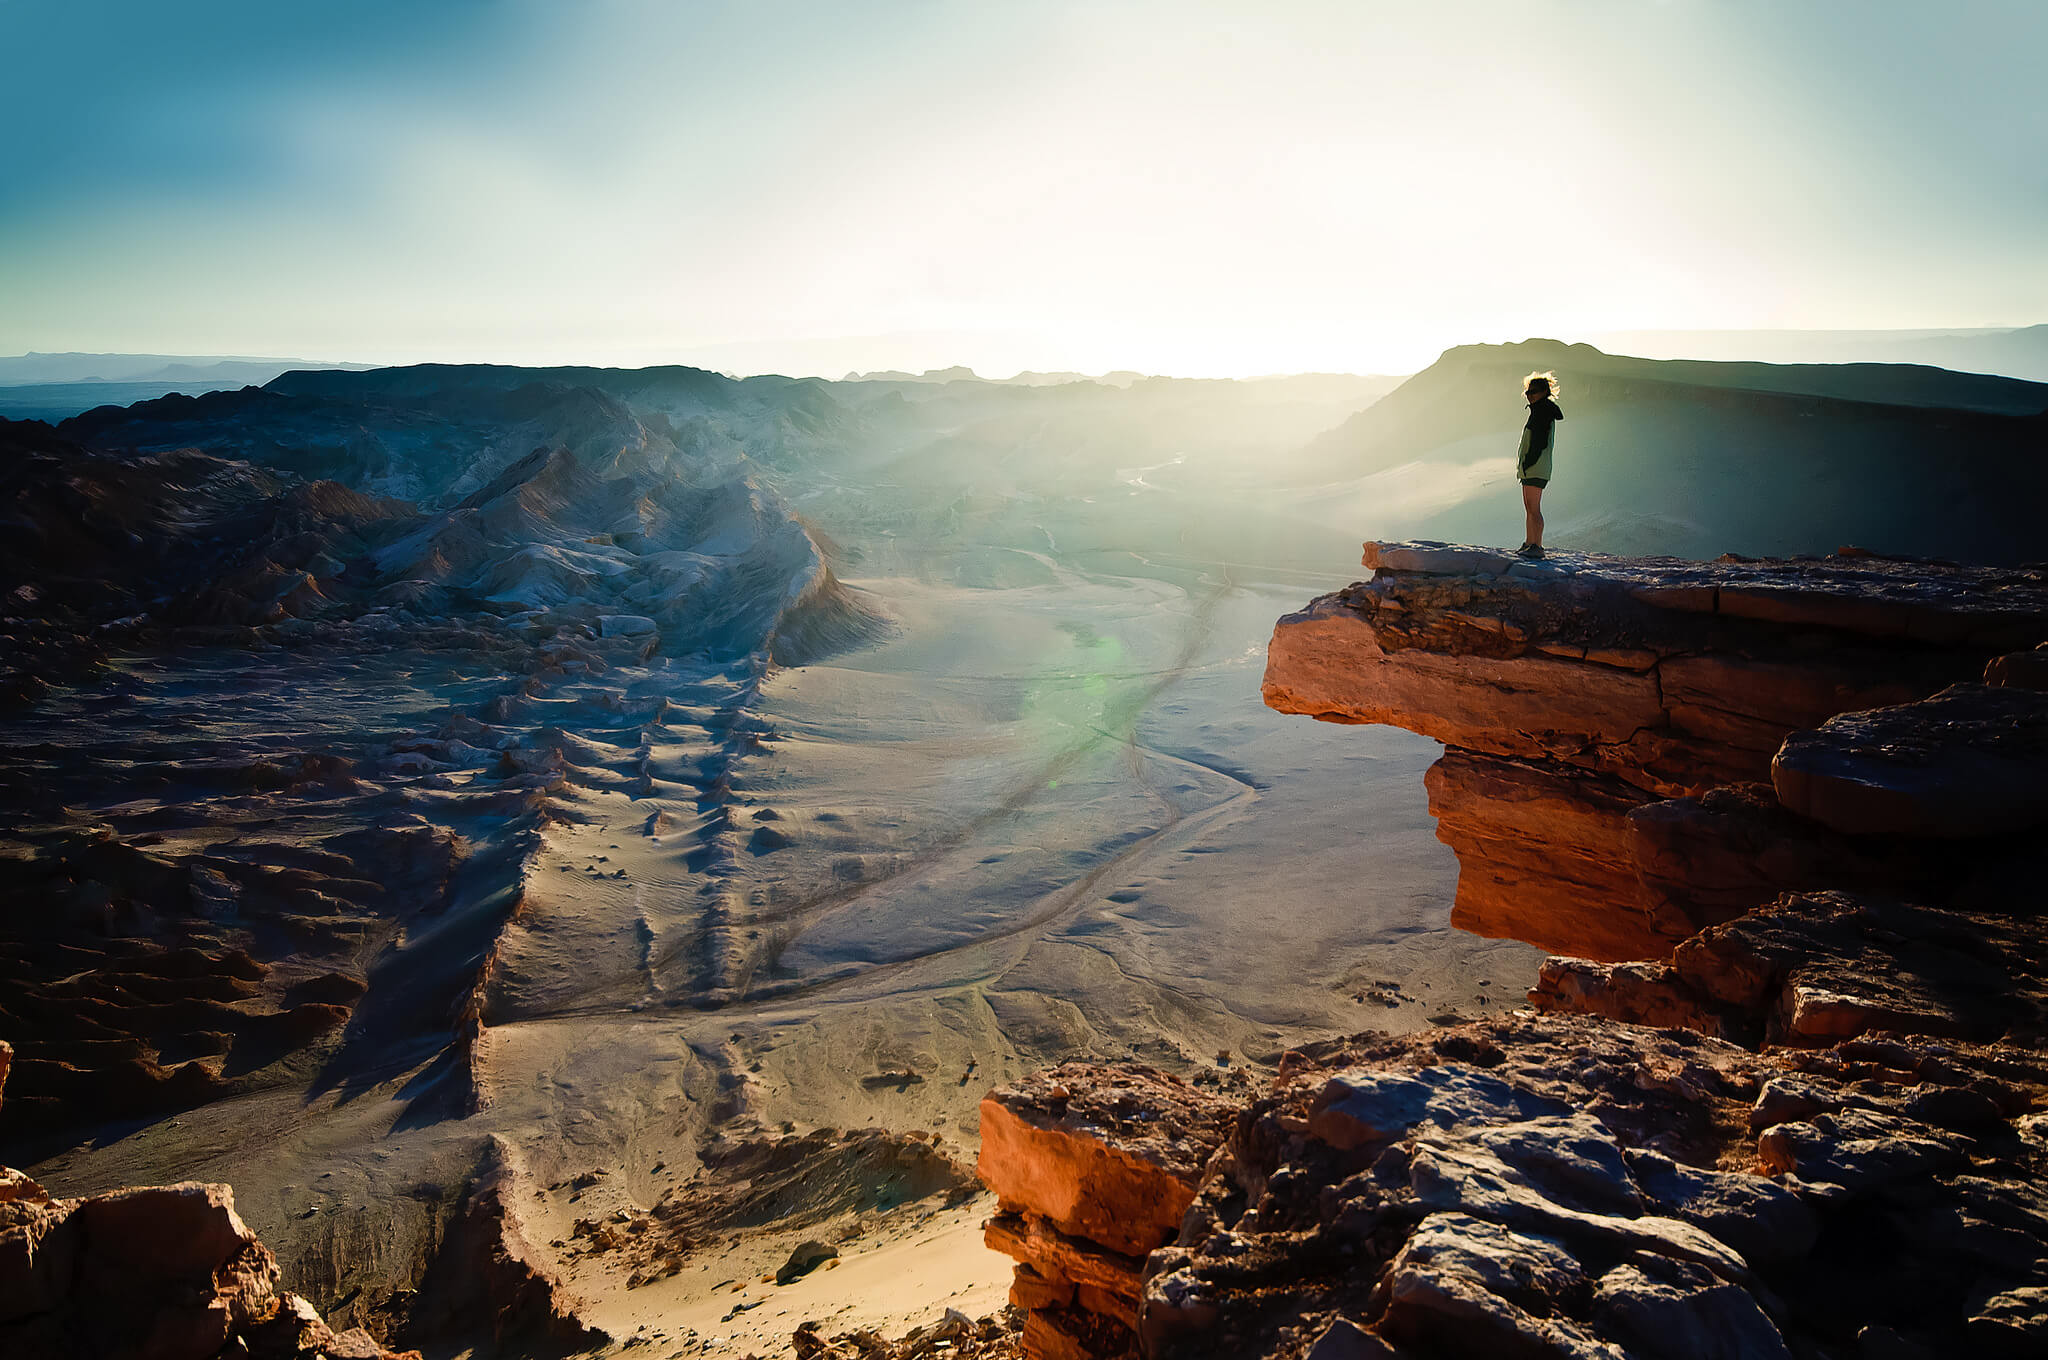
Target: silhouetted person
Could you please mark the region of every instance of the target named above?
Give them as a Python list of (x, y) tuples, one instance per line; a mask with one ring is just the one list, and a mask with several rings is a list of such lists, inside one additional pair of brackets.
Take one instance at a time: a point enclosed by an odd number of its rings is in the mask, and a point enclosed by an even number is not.
[(1542, 542), (1545, 523), (1541, 510), (1542, 492), (1552, 475), (1555, 424), (1563, 419), (1563, 413), (1553, 398), (1559, 388), (1554, 373), (1539, 372), (1528, 375), (1523, 382), (1528, 411), (1517, 454), (1517, 476), (1520, 482), (1525, 513), (1525, 541), (1517, 551), (1523, 557), (1538, 558), (1545, 556)]

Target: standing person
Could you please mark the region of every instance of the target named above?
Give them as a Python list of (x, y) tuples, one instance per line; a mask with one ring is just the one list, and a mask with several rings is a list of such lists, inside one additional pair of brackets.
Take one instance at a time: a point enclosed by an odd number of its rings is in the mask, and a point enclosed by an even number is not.
[(1545, 523), (1541, 510), (1541, 495), (1552, 474), (1555, 424), (1563, 419), (1563, 412), (1553, 399), (1559, 388), (1554, 372), (1536, 372), (1524, 379), (1524, 393), (1528, 411), (1517, 454), (1517, 476), (1520, 482), (1525, 513), (1525, 541), (1517, 551), (1520, 556), (1540, 559), (1545, 555), (1542, 541)]

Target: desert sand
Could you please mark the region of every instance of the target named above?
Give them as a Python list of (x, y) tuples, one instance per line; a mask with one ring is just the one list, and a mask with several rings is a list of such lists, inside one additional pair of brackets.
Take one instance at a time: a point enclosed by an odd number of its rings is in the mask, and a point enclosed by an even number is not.
[[(489, 1133), (517, 1147), (532, 1177), (519, 1224), (592, 1324), (684, 1353), (775, 1353), (804, 1319), (898, 1331), (955, 1307), (975, 1316), (1001, 1304), (1009, 1269), (978, 1237), (988, 1202), (967, 1185), (950, 1208), (939, 1190), (898, 1201), (866, 1152), (827, 1137), (793, 1153), (799, 1190), (784, 1205), (747, 1204), (663, 1257), (681, 1268), (649, 1283), (644, 1253), (594, 1247), (576, 1223), (644, 1220), (664, 1197), (761, 1183), (702, 1162), (700, 1148), (767, 1147), (822, 1129), (887, 1132), (891, 1157), (913, 1130), (963, 1169), (972, 1165), (978, 1099), (992, 1085), (1068, 1057), (1135, 1058), (1184, 1074), (1264, 1068), (1287, 1046), (1369, 1025), (1408, 1030), (1438, 1011), (1516, 995), (1534, 973), (1535, 951), (1449, 928), (1455, 866), (1426, 813), (1421, 774), (1439, 748), (1403, 732), (1290, 723), (1257, 701), (1269, 621), (1304, 592), (1345, 580), (1239, 567), (1120, 577), (1044, 555), (1044, 583), (979, 590), (900, 575), (849, 580), (892, 624), (881, 643), (754, 679), (652, 664), (556, 691), (554, 722), (584, 753), (564, 805), (518, 862), (520, 905), (498, 946), (475, 1067), (480, 1109), (462, 1120), (406, 1117), (421, 1085), (446, 1078), (398, 1050), (384, 1069), (312, 1095), (287, 1087), (216, 1103), (47, 1160), (34, 1174), (71, 1192), (176, 1179), (232, 1180), (244, 1214), (302, 1286), (340, 1300), (402, 1277)], [(639, 766), (621, 760), (616, 711), (659, 694), (676, 712)], [(813, 1238), (835, 1245), (839, 1259), (784, 1287), (771, 1282), (795, 1245)], [(713, 765), (736, 801), (706, 813), (697, 795)]]

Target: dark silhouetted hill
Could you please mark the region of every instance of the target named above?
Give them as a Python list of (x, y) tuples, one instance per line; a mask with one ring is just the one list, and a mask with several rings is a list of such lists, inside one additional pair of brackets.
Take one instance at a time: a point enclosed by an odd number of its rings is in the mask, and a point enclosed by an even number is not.
[(1515, 497), (1511, 462), (1524, 409), (1519, 380), (1532, 369), (1558, 372), (1564, 409), (1555, 482), (1545, 501), (1556, 544), (1593, 550), (1681, 555), (1823, 552), (1851, 541), (1891, 552), (1997, 562), (2048, 558), (2048, 530), (2037, 510), (2048, 498), (2048, 385), (1911, 364), (1789, 365), (1646, 360), (1605, 354), (1590, 346), (1535, 339), (1521, 344), (1461, 347), (1310, 445), (1283, 475), (1309, 486), (1463, 470), (1462, 491), (1406, 526), (1438, 537), (1500, 539), (1501, 499)]

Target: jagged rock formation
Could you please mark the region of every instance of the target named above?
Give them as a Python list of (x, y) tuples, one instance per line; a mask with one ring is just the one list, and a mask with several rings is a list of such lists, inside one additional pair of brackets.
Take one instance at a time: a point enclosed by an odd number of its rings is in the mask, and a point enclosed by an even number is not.
[[(707, 876), (744, 851), (727, 815), (733, 769), (765, 728), (751, 709), (769, 671), (880, 635), (887, 622), (835, 576), (824, 544), (732, 449), (700, 457), (691, 439), (601, 393), (522, 378), (503, 387), (413, 373), (341, 390), (223, 393), (92, 412), (62, 428), (0, 421), (0, 626), (0, 1033), (15, 1044), (13, 1095), (0, 1116), (0, 1157), (29, 1166), (105, 1128), (278, 1087), (349, 1096), (403, 1074), (401, 1125), (471, 1114), (488, 1103), (487, 1039), (519, 977), (503, 945), (530, 906), (529, 871), (551, 828), (586, 821), (591, 800), (666, 795), (694, 813), (678, 835)], [(465, 1226), (460, 1183), (350, 1232), (355, 1316), (401, 1329), (412, 1301), (442, 1307), (460, 1291), (418, 1288)], [(681, 987), (730, 985), (727, 937), (746, 939), (714, 896)], [(324, 1216), (276, 1239), (297, 1288), (336, 1280)], [(519, 1253), (487, 1246), (476, 1255), (512, 1284)], [(656, 770), (658, 742), (694, 748), (682, 771)], [(492, 1332), (480, 1314), (455, 1309), (447, 1326)]]
[(999, 1211), (986, 1228), (987, 1245), (1019, 1260), (1010, 1302), (1026, 1311), (1022, 1346), (1030, 1356), (1114, 1355), (1129, 1350), (1139, 1320), (1144, 1256), (1173, 1239), (1226, 1130), (1233, 1102), (1147, 1068), (1105, 1069), (1074, 1063), (993, 1092), (982, 1102), (980, 1177), (998, 1195)]
[[(1850, 885), (1909, 871), (1882, 845), (1831, 845), (1805, 828), (1774, 824), (1770, 805), (1722, 787), (1767, 782), (1786, 737), (1843, 714), (1923, 699), (1952, 684), (1978, 681), (1993, 660), (2048, 638), (2048, 573), (1885, 560), (1858, 554), (1788, 561), (1638, 561), (1560, 554), (1536, 563), (1480, 548), (1367, 544), (1374, 579), (1321, 598), (1276, 626), (1264, 689), (1269, 706), (1336, 722), (1389, 722), (1445, 741), (1447, 753), (1429, 775), (1432, 810), (1461, 864), (1455, 923), (1480, 933), (1513, 936), (1568, 953), (1611, 960), (1659, 955), (1697, 930), (1787, 890)], [(1791, 750), (1780, 783), (1841, 801), (1850, 781), (1803, 773), (1820, 760)], [(1964, 767), (1978, 775), (2000, 758), (1974, 748)]]
[[(0, 1167), (0, 1352), (14, 1360), (73, 1360), (77, 1357), (134, 1356), (149, 1360), (205, 1360), (217, 1356), (250, 1356), (265, 1360), (419, 1360), (417, 1351), (395, 1355), (362, 1329), (333, 1330), (304, 1298), (280, 1290), (277, 1261), (239, 1218), (229, 1186), (194, 1182), (122, 1190), (80, 1199), (52, 1199), (38, 1184), (10, 1168)], [(0, 1042), (0, 1088), (4, 1086), (12, 1050)]]
[[(990, 1097), (1035, 1136), (984, 1152), (983, 1177), (1005, 1200), (989, 1240), (1023, 1260), (1012, 1300), (1028, 1309), (1023, 1350), (1028, 1357), (1315, 1357), (1608, 1357), (2027, 1354), (2039, 1343), (2037, 1293), (2048, 1281), (2048, 1202), (2039, 1185), (2048, 1145), (2036, 1110), (2048, 1092), (2048, 1057), (2010, 1047), (1885, 1037), (1765, 1055), (1688, 1032), (1578, 1017), (1519, 1015), (1388, 1038), (1366, 1035), (1289, 1054), (1269, 1092), (1230, 1102), (1140, 1069), (1070, 1065)], [(1188, 1207), (1169, 1243), (1134, 1258), (1129, 1227), (1071, 1203), (1076, 1167), (1100, 1204), (1132, 1204), (1158, 1194), (1163, 1171)]]
[[(328, 1086), (438, 1032), (449, 1058), (422, 1094), (439, 1108), (466, 1111), (483, 1100), (471, 1062), (496, 984), (494, 945), (518, 902), (519, 860), (572, 787), (652, 789), (647, 750), (679, 701), (703, 705), (712, 741), (739, 753), (756, 734), (745, 708), (765, 669), (874, 637), (883, 621), (834, 577), (817, 539), (742, 468), (696, 466), (609, 397), (541, 384), (486, 393), (431, 385), (422, 394), (243, 392), (95, 411), (55, 432), (35, 422), (0, 423), (0, 708), (9, 717), (0, 793), (8, 827), (0, 870), (0, 1028), (20, 1049), (1, 1145), (27, 1161), (69, 1145), (99, 1121), (165, 1113), (249, 1090), (294, 1054), (324, 1062)], [(584, 692), (610, 669), (688, 654), (716, 673), (702, 684), (679, 673), (659, 697)], [(302, 475), (323, 469), (439, 502), (428, 508)]]

